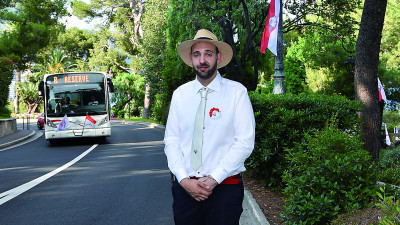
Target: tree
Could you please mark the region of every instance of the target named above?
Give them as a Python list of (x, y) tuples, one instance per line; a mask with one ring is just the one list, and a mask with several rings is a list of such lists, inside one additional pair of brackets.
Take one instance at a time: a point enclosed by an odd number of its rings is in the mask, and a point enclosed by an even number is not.
[(150, 117), (151, 108), (154, 97), (161, 89), (161, 72), (163, 69), (163, 62), (165, 58), (165, 51), (167, 43), (165, 36), (166, 36), (166, 29), (168, 4), (169, 0), (151, 0), (146, 2), (146, 12), (143, 16), (142, 23), (142, 27), (145, 33), (143, 40), (143, 43), (140, 49), (140, 53), (138, 58), (140, 71), (145, 74), (146, 80), (146, 95), (144, 99), (144, 105), (142, 118), (147, 119)]
[(73, 62), (61, 51), (57, 49), (53, 49), (50, 54), (47, 61), (46, 68), (49, 73), (59, 73), (68, 72), (69, 69), (74, 66)]
[(398, 28), (400, 25), (400, 5), (398, 1), (394, 0), (388, 0), (388, 2), (385, 19), (382, 35), (381, 48), (380, 53), (381, 51), (380, 59), (378, 75), (384, 86), (386, 92), (387, 98), (392, 101), (385, 103), (389, 106), (388, 108), (392, 110), (396, 110), (400, 101), (400, 63), (399, 59), (400, 51), (400, 39), (398, 38), (400, 35), (400, 31)]
[[(267, 16), (268, 6), (265, 1), (223, 0), (219, 1), (203, 0), (195, 0), (189, 1), (177, 0), (171, 2), (171, 8), (169, 13), (167, 37), (168, 41), (167, 57), (165, 63), (167, 67), (163, 75), (169, 99), (174, 89), (191, 78), (189, 69), (186, 69), (177, 56), (176, 49), (177, 44), (186, 39), (192, 38), (199, 28), (212, 29), (219, 38), (233, 46), (233, 61), (220, 71), (226, 77), (240, 82), (250, 90), (255, 90), (258, 83), (258, 72), (267, 73), (274, 63), (274, 57), (268, 52), (265, 56), (258, 52), (262, 34)], [(358, 22), (350, 15), (360, 7), (361, 0), (340, 0), (336, 1), (326, 0), (312, 2), (308, 0), (286, 0), (284, 4), (285, 11), (291, 16), (285, 16), (284, 23), (284, 33), (295, 31), (301, 34), (307, 29), (311, 32), (320, 32), (327, 29), (331, 35), (330, 40), (343, 40), (347, 37), (353, 35)]]
[[(111, 101), (115, 103), (114, 110), (114, 114), (118, 113), (118, 112), (126, 107), (128, 103), (131, 104), (135, 111), (140, 113), (143, 100), (145, 93), (145, 80), (143, 77), (136, 74), (126, 73), (119, 73), (113, 80), (114, 86), (116, 90), (113, 95)], [(129, 93), (130, 98), (127, 97)], [(118, 115), (113, 115), (116, 116)]]
[(70, 58), (76, 60), (80, 60), (87, 61), (91, 56), (92, 51), (94, 48), (94, 43), (99, 42), (99, 37), (92, 31), (82, 30), (75, 27), (66, 30), (65, 32), (58, 36), (57, 40), (52, 44), (53, 48), (58, 48), (64, 51), (65, 54)]
[(11, 83), (13, 76), (13, 62), (10, 58), (0, 57), (0, 110), (7, 105), (7, 101), (9, 92), (9, 86)]
[[(86, 3), (80, 0), (74, 0), (72, 3), (74, 14), (80, 18), (86, 18), (103, 17), (106, 21), (103, 27), (108, 28), (112, 23), (117, 31), (110, 40), (117, 45), (119, 49), (129, 54), (126, 56), (132, 58), (136, 57), (142, 45), (143, 39), (143, 31), (141, 27), (141, 21), (144, 13), (145, 5), (144, 1), (140, 0), (125, 0), (113, 1), (109, 0), (105, 1), (101, 0), (91, 0), (89, 4)], [(111, 61), (108, 67), (114, 67), (113, 71), (120, 70), (118, 71), (128, 72), (133, 70), (124, 66), (122, 62)], [(143, 108), (150, 108), (149, 101), (144, 101), (146, 105)], [(150, 91), (146, 92), (145, 99), (152, 99), (148, 95)], [(150, 83), (145, 86), (150, 88)]]
[(361, 112), (361, 116), (363, 119), (362, 129), (363, 133), (364, 148), (369, 151), (376, 163), (378, 163), (379, 159), (379, 152), (381, 148), (381, 138), (380, 134), (382, 119), (382, 114), (379, 107), (378, 88), (377, 78), (379, 58), (381, 38), (384, 21), (387, 2), (386, 0), (365, 0), (360, 27), (356, 47), (355, 78), (354, 76), (355, 90), (355, 99), (364, 103), (365, 109)]
[(42, 98), (39, 98), (38, 93), (38, 82), (21, 82), (17, 84), (17, 93), (21, 98), (24, 103), (28, 106), (27, 111), (28, 115), (34, 113), (37, 107), (42, 100)]
[(288, 93), (300, 93), (306, 91), (330, 95), (337, 94), (343, 95), (350, 99), (354, 99), (354, 78), (353, 74), (347, 71), (343, 63), (349, 55), (341, 45), (344, 45), (343, 41), (336, 39), (335, 34), (328, 30), (319, 30), (319, 32), (314, 32), (306, 31), (295, 41), (287, 48), (287, 53), (285, 59), (285, 87)]
[[(0, 56), (6, 56), (10, 58), (15, 62), (14, 66), (17, 71), (17, 83), (20, 82), (20, 77), (21, 71), (25, 70), (30, 63), (34, 61), (37, 55), (38, 51), (48, 45), (51, 39), (56, 37), (56, 35), (63, 26), (58, 23), (58, 19), (62, 16), (67, 14), (65, 7), (66, 0), (22, 0), (18, 1), (6, 1), (7, 4), (0, 5), (3, 8), (0, 12), (0, 21), (7, 25), (7, 29), (0, 31)], [(19, 98), (17, 93), (16, 100), (17, 101), (15, 113), (18, 113), (18, 106)]]

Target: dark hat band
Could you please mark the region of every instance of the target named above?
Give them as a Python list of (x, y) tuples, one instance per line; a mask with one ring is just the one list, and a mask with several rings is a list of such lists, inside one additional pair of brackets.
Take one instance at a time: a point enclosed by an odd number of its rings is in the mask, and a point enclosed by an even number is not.
[(196, 39), (199, 40), (205, 40), (203, 39), (208, 40), (213, 40), (213, 39), (206, 37), (200, 37)]

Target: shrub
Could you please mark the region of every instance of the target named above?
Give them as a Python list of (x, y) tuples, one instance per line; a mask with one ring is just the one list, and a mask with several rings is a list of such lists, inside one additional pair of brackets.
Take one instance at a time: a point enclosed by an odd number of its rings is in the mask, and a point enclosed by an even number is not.
[[(399, 147), (393, 148), (389, 148), (381, 150), (380, 154), (379, 169), (377, 175), (377, 180), (385, 183), (400, 186), (400, 145)], [(385, 191), (392, 193), (394, 193), (394, 190), (390, 191), (391, 188), (389, 188)]]
[(118, 110), (117, 117), (120, 118), (125, 118), (125, 110), (120, 110), (119, 112)]
[(400, 145), (399, 147), (391, 149), (386, 149), (381, 151), (380, 158), (380, 166), (384, 168), (388, 168), (398, 166), (400, 166)]
[(380, 207), (383, 213), (383, 216), (381, 221), (380, 224), (387, 225), (389, 225), (400, 224), (400, 199), (397, 199), (393, 196), (386, 196), (385, 193), (385, 188), (381, 187), (379, 192), (377, 192), (377, 194), (380, 200), (380, 202), (376, 204), (379, 208)]
[(153, 103), (151, 111), (151, 117), (153, 118), (160, 123), (165, 125), (167, 121), (169, 110), (169, 104), (165, 104), (166, 100), (166, 94), (164, 93), (160, 93), (162, 94), (157, 94), (155, 97), (154, 103)]
[(256, 126), (256, 143), (252, 154), (246, 162), (246, 165), (250, 173), (259, 175), (267, 186), (279, 187), (283, 187), (281, 176), (286, 168), (287, 162), (285, 156), (284, 148), (292, 148), (295, 142), (301, 142), (305, 133), (324, 128), (332, 115), (337, 115), (338, 127), (342, 130), (347, 130), (358, 133), (361, 119), (355, 113), (361, 109), (361, 103), (349, 100), (341, 96), (330, 96), (310, 94), (290, 95), (276, 95), (272, 94), (266, 95), (250, 92), (250, 97), (255, 114)]
[(9, 118), (11, 117), (11, 113), (12, 113), (9, 108), (5, 107), (0, 107), (0, 118)]
[(375, 195), (376, 189), (375, 173), (374, 175), (375, 166), (368, 152), (362, 148), (362, 143), (357, 136), (341, 131), (333, 123), (312, 135), (306, 134), (303, 142), (295, 144), (294, 148), (286, 149), (288, 153), (286, 158), (290, 163), (288, 170), (284, 172), (283, 181), (288, 185), (284, 190), (284, 194), (288, 195), (284, 212), (289, 224), (326, 224), (336, 217), (338, 213), (348, 212), (354, 209), (359, 209), (369, 204)]

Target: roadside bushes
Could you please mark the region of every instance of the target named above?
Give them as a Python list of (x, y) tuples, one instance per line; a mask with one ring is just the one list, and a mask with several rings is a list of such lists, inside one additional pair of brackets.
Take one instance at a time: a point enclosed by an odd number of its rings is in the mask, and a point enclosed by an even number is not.
[(400, 146), (395, 147), (397, 148), (390, 148), (382, 149), (380, 153), (379, 169), (377, 173), (377, 180), (385, 183), (389, 185), (386, 191), (386, 192), (390, 194), (394, 194), (397, 198), (400, 196), (400, 191), (396, 189), (391, 188), (390, 185), (400, 186)]
[(328, 224), (340, 213), (347, 212), (364, 207), (371, 203), (376, 193), (375, 166), (368, 152), (362, 148), (363, 143), (359, 139), (355, 133), (350, 133), (339, 130), (333, 122), (330, 125), (312, 135), (306, 134), (302, 143), (295, 143), (294, 147), (286, 149), (286, 159), (290, 162), (288, 168), (284, 173), (283, 180), (287, 186), (284, 190), (284, 194), (288, 196), (284, 212), (288, 224)]
[(338, 129), (352, 133), (359, 133), (360, 129), (361, 119), (357, 116), (357, 112), (361, 110), (362, 106), (360, 102), (353, 101), (341, 96), (331, 96), (311, 94), (305, 94), (293, 95), (289, 94), (283, 95), (262, 95), (252, 91), (249, 95), (254, 109), (256, 122), (256, 134), (255, 147), (252, 154), (245, 163), (250, 173), (255, 174), (261, 178), (266, 186), (283, 188), (282, 176), (284, 171), (287, 167), (288, 163), (286, 156), (285, 148), (293, 148), (295, 143), (301, 143), (304, 139), (304, 133), (312, 134), (312, 132), (323, 129), (332, 116), (335, 116)]

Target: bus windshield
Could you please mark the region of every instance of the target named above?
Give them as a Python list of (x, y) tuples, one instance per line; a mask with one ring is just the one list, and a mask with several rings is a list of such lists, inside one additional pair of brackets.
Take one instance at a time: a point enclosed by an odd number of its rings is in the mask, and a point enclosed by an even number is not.
[(63, 116), (66, 114), (70, 117), (86, 115), (87, 113), (91, 115), (98, 115), (107, 114), (107, 109), (104, 85), (104, 76), (101, 74), (79, 75), (69, 74), (59, 74), (47, 77), (46, 82), (47, 90), (47, 102), (46, 107), (47, 115), (56, 117)]

